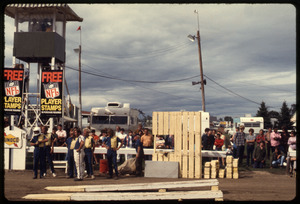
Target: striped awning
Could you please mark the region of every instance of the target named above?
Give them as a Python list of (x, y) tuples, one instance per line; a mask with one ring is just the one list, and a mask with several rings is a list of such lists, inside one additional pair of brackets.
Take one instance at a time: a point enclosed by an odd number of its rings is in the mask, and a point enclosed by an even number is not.
[(34, 14), (41, 13), (41, 14), (46, 13), (50, 13), (54, 11), (54, 10), (59, 14), (65, 13), (66, 21), (77, 21), (82, 22), (84, 18), (79, 17), (67, 4), (8, 4), (5, 9), (5, 14), (13, 18), (15, 18), (17, 12), (21, 13), (25, 13), (25, 12)]

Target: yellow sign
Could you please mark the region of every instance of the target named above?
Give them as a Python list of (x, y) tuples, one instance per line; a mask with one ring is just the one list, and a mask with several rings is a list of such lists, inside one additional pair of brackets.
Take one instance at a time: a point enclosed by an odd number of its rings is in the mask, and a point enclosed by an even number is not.
[(18, 147), (17, 143), (19, 143), (19, 137), (16, 137), (11, 134), (7, 135), (5, 134), (4, 142), (8, 145), (10, 146), (11, 145), (15, 145), (13, 146)]

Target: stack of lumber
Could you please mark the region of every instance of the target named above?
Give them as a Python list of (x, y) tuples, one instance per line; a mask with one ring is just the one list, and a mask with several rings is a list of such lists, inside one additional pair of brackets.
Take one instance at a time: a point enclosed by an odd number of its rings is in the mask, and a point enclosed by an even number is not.
[(219, 169), (219, 172), (218, 177), (220, 178), (224, 178), (225, 174), (225, 169)]
[(204, 171), (204, 177), (205, 179), (209, 179), (210, 177), (211, 162), (205, 162)]
[(211, 163), (211, 178), (216, 178), (219, 170), (219, 161), (217, 160), (212, 160)]
[(238, 160), (240, 159), (236, 158), (238, 159), (233, 159), (233, 177), (234, 179), (238, 179), (239, 178), (238, 169)]
[(231, 179), (232, 179), (233, 171), (232, 173), (233, 167), (233, 157), (231, 156), (227, 156), (226, 159), (226, 178)]

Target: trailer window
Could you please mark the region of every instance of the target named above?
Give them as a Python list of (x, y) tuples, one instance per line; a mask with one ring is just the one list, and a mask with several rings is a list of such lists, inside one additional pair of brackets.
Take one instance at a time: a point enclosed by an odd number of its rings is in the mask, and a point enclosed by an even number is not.
[(109, 116), (93, 116), (92, 119), (92, 123), (95, 124), (109, 124)]
[(111, 116), (110, 123), (111, 124), (127, 124), (128, 117), (126, 116)]

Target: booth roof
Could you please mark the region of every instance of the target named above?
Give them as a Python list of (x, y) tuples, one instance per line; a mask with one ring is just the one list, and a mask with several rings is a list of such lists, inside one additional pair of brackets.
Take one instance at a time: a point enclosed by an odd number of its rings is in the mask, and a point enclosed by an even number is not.
[(53, 12), (53, 9), (56, 9), (58, 13), (59, 11), (65, 13), (66, 17), (66, 21), (77, 21), (82, 22), (83, 20), (84, 19), (80, 17), (66, 4), (8, 4), (5, 9), (5, 14), (13, 18), (15, 18), (17, 10), (18, 12), (23, 11), (28, 11), (32, 10), (34, 13), (41, 12)]

